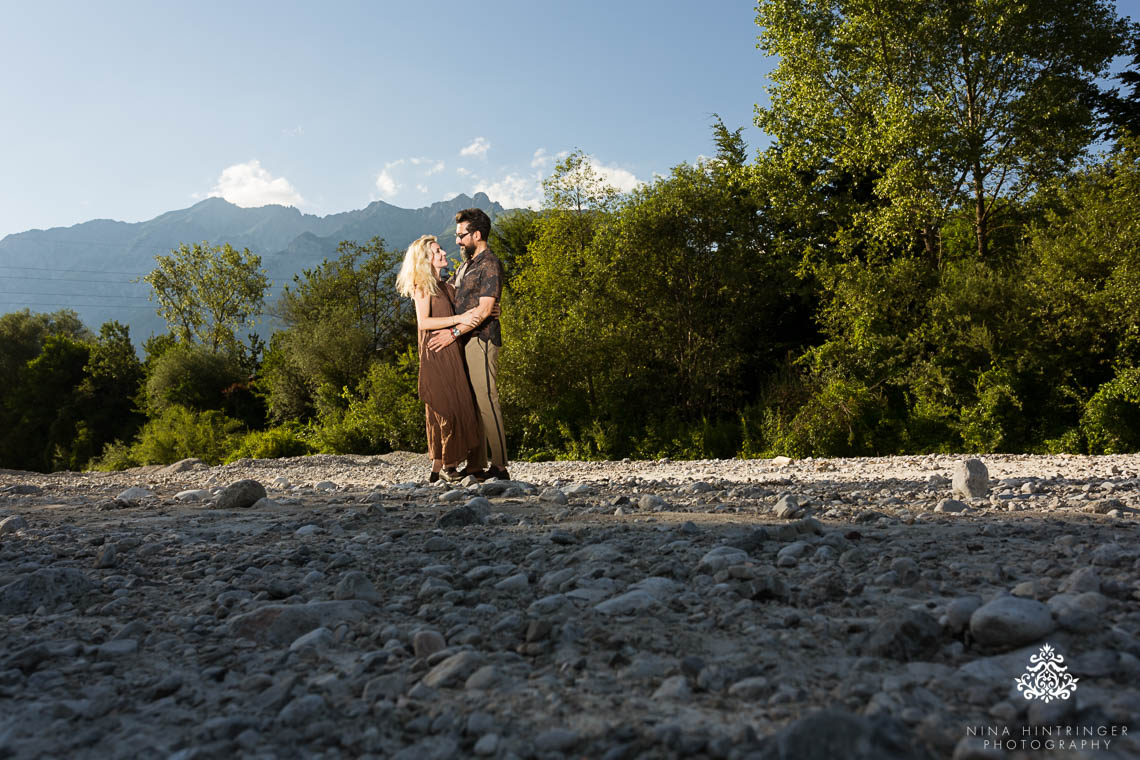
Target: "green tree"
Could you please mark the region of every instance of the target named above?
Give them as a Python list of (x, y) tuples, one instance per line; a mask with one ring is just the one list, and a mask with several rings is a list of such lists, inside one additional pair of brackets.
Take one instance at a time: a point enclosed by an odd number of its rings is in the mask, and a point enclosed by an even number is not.
[(519, 420), (528, 432), (522, 446), (537, 450), (556, 450), (563, 446), (575, 427), (589, 418), (589, 408), (600, 401), (599, 383), (608, 370), (608, 337), (602, 334), (608, 328), (605, 299), (598, 301), (592, 247), (599, 230), (610, 221), (620, 195), (593, 168), (588, 156), (578, 149), (559, 163), (544, 184), (545, 197), (543, 213), (534, 220), (534, 236), (521, 256), (509, 292), (505, 295), (502, 316), (505, 348), (501, 360), (501, 397), (508, 410), (507, 418)]
[(521, 420), (522, 448), (537, 454), (614, 457), (635, 454), (731, 455), (739, 449), (739, 409), (755, 400), (790, 348), (798, 352), (815, 333), (805, 292), (792, 271), (798, 259), (772, 243), (772, 221), (763, 174), (747, 164), (747, 148), (738, 131), (729, 131), (718, 118), (714, 124), (715, 158), (697, 164), (676, 166), (668, 175), (622, 196), (603, 183), (580, 152), (562, 162), (548, 183), (547, 206), (535, 222), (537, 233), (514, 280), (504, 312), (503, 397), (509, 408), (508, 419)]
[(229, 352), (217, 353), (199, 344), (180, 345), (165, 350), (153, 363), (146, 377), (145, 394), (145, 407), (152, 418), (172, 406), (179, 406), (195, 412), (214, 410), (226, 410), (227, 391), (247, 379), (238, 355)]
[(83, 416), (83, 439), (75, 442), (75, 461), (70, 464), (72, 470), (82, 466), (100, 454), (106, 442), (130, 440), (146, 420), (137, 403), (144, 377), (143, 367), (130, 340), (129, 327), (116, 321), (111, 321), (103, 324), (91, 348), (83, 379), (77, 389)]
[(1120, 50), (1127, 27), (1109, 0), (957, 0), (941, 3), (908, 0), (886, 4), (864, 0), (763, 0), (758, 4), (759, 48), (781, 60), (771, 76), (770, 106), (757, 108), (756, 124), (774, 137), (781, 158), (792, 166), (813, 170), (826, 166), (818, 181), (826, 185), (837, 175), (870, 173), (878, 202), (855, 217), (864, 234), (883, 241), (919, 239), (930, 261), (938, 258), (941, 229), (956, 207), (972, 208), (976, 252), (984, 258), (992, 231), (1009, 204), (1025, 198), (1044, 180), (1070, 168), (1095, 137), (1094, 98), (1097, 79)]
[(1055, 200), (1041, 221), (1031, 226), (1021, 266), (1027, 305), (1020, 318), (1033, 329), (1032, 349), (1022, 360), (1051, 394), (1047, 399), (1051, 433), (1057, 435), (1075, 427), (1090, 397), (1115, 377), (1140, 366), (1140, 250), (1140, 222), (1134, 210), (1140, 191), (1140, 138), (1123, 137), (1118, 151), (1101, 164), (1068, 179), (1056, 192)]
[(375, 236), (365, 245), (346, 240), (338, 246), (339, 257), (294, 277), (293, 284), (286, 287), (274, 311), (285, 327), (272, 337), (264, 365), (262, 385), (274, 420), (312, 418), (322, 403), (343, 408), (342, 389), (358, 387), (373, 363), (391, 361), (414, 341), (415, 323), (410, 301), (399, 296), (395, 289), (395, 277), (402, 255), (385, 249), (383, 240)]
[(84, 369), (90, 357), (90, 346), (71, 337), (56, 334), (48, 336), (39, 355), (27, 364), (20, 383), (13, 394), (19, 405), (21, 412), (16, 428), (21, 438), (22, 455), (17, 455), (17, 466), (38, 471), (50, 471), (69, 467), (72, 463), (72, 445), (76, 438), (82, 414), (76, 390), (84, 378)]
[(540, 213), (527, 209), (517, 209), (495, 218), (489, 240), (490, 246), (503, 265), (507, 287), (516, 273), (519, 263), (525, 260), (526, 251), (538, 236)]
[(1134, 23), (1129, 44), (1132, 57), (1129, 67), (1113, 77), (1123, 86), (1130, 88), (1131, 92), (1121, 95), (1121, 87), (1114, 87), (1099, 94), (1095, 102), (1101, 114), (1101, 122), (1104, 136), (1113, 139), (1118, 139), (1125, 135), (1140, 136), (1140, 23)]
[(0, 386), (5, 389), (0, 395), (0, 467), (46, 471), (53, 468), (53, 461), (71, 458), (54, 450), (60, 445), (69, 450), (75, 424), (80, 416), (75, 397), (75, 387), (82, 379), (87, 347), (93, 336), (72, 310), (63, 310), (52, 313), (34, 313), (27, 309), (0, 316)]
[(269, 283), (266, 273), (260, 269), (262, 259), (245, 248), (241, 253), (228, 244), (211, 246), (204, 242), (192, 246), (183, 244), (169, 254), (156, 256), (157, 267), (143, 278), (153, 289), (152, 299), (158, 302), (157, 312), (167, 323), (172, 334), (182, 343), (199, 342), (213, 352), (250, 352), (238, 336), (239, 330), (256, 327)]

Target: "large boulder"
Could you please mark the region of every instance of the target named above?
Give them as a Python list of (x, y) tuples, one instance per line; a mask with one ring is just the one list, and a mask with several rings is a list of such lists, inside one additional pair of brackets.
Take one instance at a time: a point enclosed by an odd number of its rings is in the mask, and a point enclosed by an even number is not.
[(261, 499), (267, 497), (267, 492), (264, 486), (256, 480), (247, 479), (238, 481), (227, 486), (218, 494), (215, 506), (219, 509), (239, 509), (251, 507)]
[(954, 469), (952, 481), (953, 494), (958, 497), (969, 498), (985, 497), (989, 491), (989, 479), (988, 470), (983, 462), (977, 459), (966, 459), (958, 462)]
[(1036, 600), (1012, 596), (1001, 596), (978, 608), (970, 617), (970, 630), (975, 639), (984, 646), (1009, 649), (1040, 640), (1055, 629), (1055, 621), (1049, 607)]

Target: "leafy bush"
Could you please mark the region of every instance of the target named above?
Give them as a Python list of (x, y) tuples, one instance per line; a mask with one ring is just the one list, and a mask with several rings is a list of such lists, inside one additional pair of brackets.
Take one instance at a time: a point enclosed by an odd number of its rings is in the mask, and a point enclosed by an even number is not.
[(882, 399), (857, 380), (837, 379), (828, 382), (801, 407), (797, 410), (789, 422), (784, 415), (774, 413), (765, 419), (764, 437), (769, 443), (769, 452), (793, 457), (816, 456), (836, 456), (877, 453), (876, 429), (881, 421), (887, 419), (886, 406)]
[(141, 464), (167, 464), (191, 457), (199, 458), (209, 464), (220, 464), (229, 452), (237, 446), (241, 439), (241, 424), (216, 410), (197, 411), (178, 405), (173, 405), (165, 408), (157, 417), (153, 417), (144, 425), (137, 443), (131, 448), (131, 457)]
[(146, 397), (148, 410), (160, 412), (175, 405), (198, 410), (219, 410), (226, 404), (226, 391), (247, 379), (237, 354), (215, 353), (202, 346), (194, 345), (177, 345), (166, 350), (153, 362), (146, 383)]
[(91, 469), (101, 471), (120, 471), (139, 466), (141, 462), (136, 459), (133, 446), (120, 440), (116, 440), (105, 444), (101, 456), (91, 461), (88, 466)]
[(961, 432), (964, 445), (969, 452), (1010, 452), (1018, 442), (1019, 432), (1024, 426), (1022, 411), (1023, 406), (1015, 387), (1015, 380), (1007, 370), (995, 368), (981, 374), (976, 383), (977, 400), (974, 404), (962, 409)]
[(1113, 379), (1101, 386), (1087, 403), (1080, 422), (1080, 427), (1087, 440), (1090, 453), (1101, 453), (1114, 454), (1140, 451), (1140, 368), (1130, 368), (1119, 371)]
[(262, 431), (253, 431), (246, 434), (241, 440), (238, 446), (227, 455), (226, 463), (242, 458), (259, 459), (272, 459), (307, 455), (315, 452), (314, 447), (300, 435), (297, 430), (289, 427), (277, 427)]
[(1046, 439), (1043, 445), (1045, 452), (1051, 454), (1080, 454), (1087, 453), (1087, 445), (1079, 428), (1070, 428), (1056, 438)]
[(397, 359), (395, 364), (374, 363), (355, 394), (345, 389), (341, 396), (348, 403), (344, 412), (329, 406), (322, 414), (315, 432), (314, 442), (320, 451), (327, 453), (385, 453), (393, 450), (426, 451), (425, 409), (417, 390), (417, 356), (409, 349)]

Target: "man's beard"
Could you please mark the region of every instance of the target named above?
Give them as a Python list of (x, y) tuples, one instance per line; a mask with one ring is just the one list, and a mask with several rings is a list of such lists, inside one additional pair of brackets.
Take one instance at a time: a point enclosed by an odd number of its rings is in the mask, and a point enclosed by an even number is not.
[(461, 248), (464, 258), (469, 259), (474, 255), (476, 249), (474, 245), (469, 247), (465, 244), (461, 244)]

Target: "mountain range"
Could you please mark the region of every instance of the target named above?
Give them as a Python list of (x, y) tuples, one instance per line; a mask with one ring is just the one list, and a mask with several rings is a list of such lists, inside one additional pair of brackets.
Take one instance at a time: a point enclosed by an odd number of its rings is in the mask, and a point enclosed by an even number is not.
[(472, 196), (462, 195), (418, 209), (404, 209), (377, 200), (362, 209), (320, 217), (279, 205), (243, 209), (220, 198), (209, 198), (185, 209), (170, 211), (146, 222), (130, 223), (101, 219), (63, 227), (9, 234), (0, 240), (0, 314), (26, 309), (36, 312), (51, 312), (63, 308), (72, 308), (92, 331), (111, 318), (129, 325), (136, 347), (148, 336), (166, 331), (148, 298), (151, 289), (140, 278), (154, 268), (155, 259), (184, 243), (228, 244), (258, 254), (273, 286), (267, 304), (301, 271), (319, 265), (324, 258), (335, 258), (337, 245), (346, 239), (364, 244), (374, 236), (383, 238), (387, 248), (401, 250), (423, 234), (436, 234), (449, 252), (455, 254), (453, 238), (455, 212), (466, 208), (481, 207), (492, 219), (508, 211), (481, 192)]

